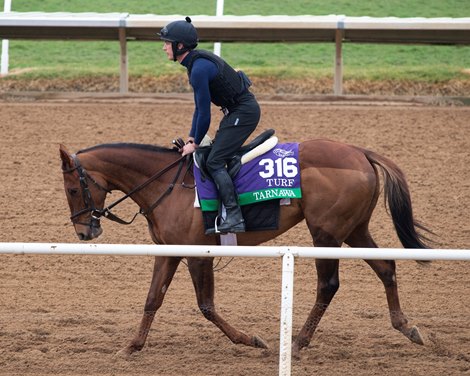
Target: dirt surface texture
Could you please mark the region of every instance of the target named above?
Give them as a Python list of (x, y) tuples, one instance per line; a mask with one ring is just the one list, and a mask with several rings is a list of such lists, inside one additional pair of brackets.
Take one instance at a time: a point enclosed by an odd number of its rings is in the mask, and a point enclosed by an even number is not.
[[(269, 351), (234, 345), (199, 312), (187, 267), (181, 263), (164, 302), (157, 315), (144, 348), (127, 359), (115, 355), (131, 340), (140, 322), (153, 268), (153, 257), (144, 256), (23, 255), (0, 254), (0, 375), (278, 375), (281, 290), (281, 259), (245, 257), (217, 260), (215, 301), (220, 314), (233, 325), (246, 333), (259, 335), (269, 343)], [(170, 147), (172, 138), (187, 136), (194, 106), (189, 97), (109, 97), (98, 96), (3, 97), (0, 101), (0, 215), (2, 228), (0, 242), (78, 243), (69, 218), (70, 214), (64, 193), (58, 148), (61, 142), (72, 152), (100, 143), (129, 142), (156, 144)], [(363, 260), (341, 260), (340, 265), (341, 287), (322, 320), (309, 347), (301, 351), (301, 359), (292, 362), (292, 375), (470, 375), (470, 263), (465, 261), (434, 261), (427, 267), (411, 261), (397, 261), (397, 276), (402, 307), (411, 324), (418, 326), (425, 341), (424, 346), (413, 344), (391, 326), (383, 285)], [(414, 102), (285, 100), (280, 96), (266, 100), (261, 97), (262, 119), (256, 134), (274, 127), (281, 142), (294, 142), (317, 138), (328, 138), (369, 148), (392, 159), (405, 171), (411, 191), (415, 217), (435, 232), (436, 248), (470, 249), (470, 107)], [(295, 263), (293, 335), (299, 331), (314, 303), (316, 288), (315, 260), (298, 258)], [(107, 221), (103, 222), (104, 233), (95, 243), (152, 244), (144, 218), (139, 217), (131, 226), (124, 226)], [(371, 223), (371, 232), (380, 247), (401, 247), (380, 198)], [(266, 245), (312, 246), (312, 241), (304, 222)], [(125, 202), (116, 212), (128, 219), (139, 209), (134, 204)], [(216, 124), (222, 114), (214, 107), (213, 120)], [(115, 192), (110, 199), (116, 199), (121, 193)]]

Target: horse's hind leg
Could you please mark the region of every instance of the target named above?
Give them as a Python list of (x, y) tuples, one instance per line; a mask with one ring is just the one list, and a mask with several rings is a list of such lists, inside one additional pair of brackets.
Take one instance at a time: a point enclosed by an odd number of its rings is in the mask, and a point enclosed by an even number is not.
[(258, 336), (249, 336), (236, 329), (226, 322), (216, 311), (214, 303), (214, 285), (213, 262), (213, 258), (188, 258), (188, 266), (196, 293), (198, 305), (205, 318), (213, 323), (235, 344), (243, 344), (249, 346), (260, 348), (268, 348), (266, 342)]
[(317, 272), (317, 292), (316, 301), (307, 319), (297, 337), (296, 337), (292, 346), (292, 356), (299, 360), (300, 356), (300, 350), (303, 348), (308, 346), (319, 323), (328, 306), (333, 298), (339, 287), (339, 277), (338, 273), (339, 265), (339, 260), (331, 260), (317, 259), (315, 260)]
[[(397, 284), (396, 273), (396, 265), (394, 260), (367, 260), (366, 261), (384, 284), (391, 320), (392, 326), (404, 334), (409, 339), (413, 342), (422, 345), (424, 344), (423, 340), (417, 327), (416, 326), (410, 327), (406, 318), (400, 307)], [(345, 242), (352, 247), (378, 248), (378, 246), (372, 238), (367, 230), (354, 232)]]
[(140, 351), (144, 345), (157, 310), (161, 307), (165, 295), (176, 271), (181, 259), (182, 258), (170, 257), (156, 257), (155, 260), (152, 279), (144, 309), (144, 314), (138, 331), (135, 336), (131, 341), (128, 346), (118, 352), (119, 355), (128, 356), (136, 351)]
[(422, 345), (424, 344), (423, 340), (417, 327), (415, 326), (411, 327), (408, 325), (408, 321), (401, 309), (399, 300), (396, 277), (395, 268), (396, 268), (395, 261), (391, 260), (365, 260), (367, 262), (381, 280), (384, 285), (388, 303), (392, 326), (404, 334), (409, 339), (413, 342)]

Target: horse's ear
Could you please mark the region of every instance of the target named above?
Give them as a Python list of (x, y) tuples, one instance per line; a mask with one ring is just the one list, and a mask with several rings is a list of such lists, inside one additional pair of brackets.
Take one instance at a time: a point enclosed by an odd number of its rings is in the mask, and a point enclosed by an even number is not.
[(64, 145), (60, 144), (59, 150), (61, 159), (62, 161), (62, 169), (65, 170), (72, 168), (73, 164), (72, 158), (70, 154)]

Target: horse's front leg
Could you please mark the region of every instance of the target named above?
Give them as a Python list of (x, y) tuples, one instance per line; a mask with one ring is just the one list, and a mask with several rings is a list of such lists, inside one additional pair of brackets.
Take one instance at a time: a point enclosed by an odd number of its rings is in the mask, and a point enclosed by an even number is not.
[(140, 351), (144, 345), (157, 310), (161, 307), (164, 297), (173, 278), (181, 259), (177, 257), (156, 257), (154, 267), (152, 279), (144, 309), (144, 314), (138, 331), (129, 344), (123, 349), (118, 352), (118, 354), (127, 357), (136, 351)]
[(238, 330), (233, 327), (222, 318), (216, 311), (214, 301), (214, 285), (213, 262), (213, 258), (188, 258), (188, 265), (189, 269), (196, 293), (198, 305), (205, 318), (213, 323), (235, 344), (242, 344), (258, 348), (268, 348), (267, 342), (255, 335), (249, 336)]
[(371, 267), (373, 269), (384, 285), (391, 318), (392, 326), (401, 332), (411, 341), (417, 344), (423, 345), (424, 342), (419, 330), (416, 326), (409, 327), (407, 318), (402, 311), (400, 305), (397, 285), (395, 261), (391, 260), (390, 261), (382, 260), (365, 260)]

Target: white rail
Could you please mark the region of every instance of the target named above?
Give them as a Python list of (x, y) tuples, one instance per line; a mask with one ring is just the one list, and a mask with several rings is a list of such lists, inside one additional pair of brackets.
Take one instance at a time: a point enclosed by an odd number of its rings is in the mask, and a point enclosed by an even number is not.
[[(334, 71), (335, 75), (334, 94), (342, 95), (342, 46), (343, 42), (354, 43), (397, 43), (459, 45), (470, 45), (470, 17), (462, 18), (441, 18), (351, 17), (343, 15), (334, 15), (318, 16), (312, 15), (290, 16), (281, 15), (263, 16), (256, 15), (244, 16), (215, 15), (217, 16), (195, 15), (190, 17), (197, 28), (200, 41), (219, 42), (233, 41), (241, 42), (334, 42), (336, 46)], [(185, 18), (181, 15), (140, 15), (124, 13), (87, 13), (5, 12), (0, 14), (0, 38), (11, 39), (57, 39), (94, 40), (119, 40), (121, 49), (121, 69), (120, 92), (126, 94), (128, 87), (127, 40), (158, 40), (156, 34), (161, 28), (171, 21)]]
[(459, 249), (411, 249), (389, 248), (346, 248), (322, 247), (254, 246), (225, 246), (203, 245), (166, 245), (144, 244), (102, 244), (80, 243), (0, 243), (0, 254), (74, 254), (103, 255), (154, 256), (208, 257), (218, 257), (225, 256), (234, 257), (238, 256), (245, 257), (279, 257), (289, 253), (297, 257), (303, 257), (333, 259), (377, 259), (386, 260), (390, 259), (413, 260), (470, 260), (470, 251)]
[(0, 243), (0, 254), (26, 254), (67, 255), (108, 255), (141, 256), (204, 257), (220, 257), (224, 256), (239, 257), (283, 257), (280, 333), (279, 375), (286, 376), (291, 375), (291, 347), (293, 303), (294, 257), (303, 257), (333, 259), (374, 259), (429, 260), (470, 260), (470, 250), (452, 249), (412, 249), (376, 248), (340, 248), (318, 247), (278, 247), (258, 246), (254, 247), (246, 246), (173, 245), (115, 244), (63, 243)]

